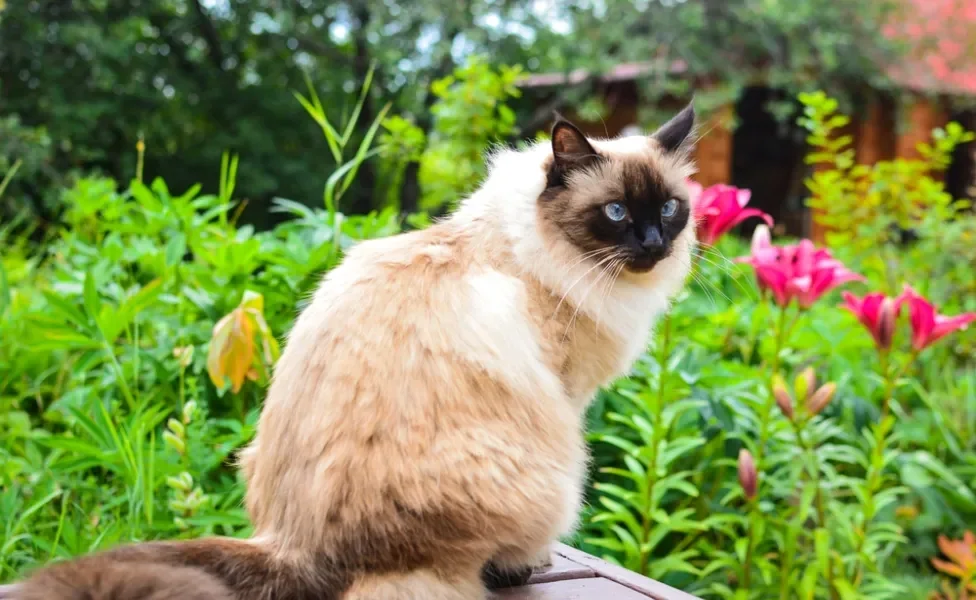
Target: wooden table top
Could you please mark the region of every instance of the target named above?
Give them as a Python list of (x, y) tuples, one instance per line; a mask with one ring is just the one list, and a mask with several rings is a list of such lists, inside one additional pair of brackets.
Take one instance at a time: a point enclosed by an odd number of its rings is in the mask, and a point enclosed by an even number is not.
[(501, 600), (656, 600), (702, 600), (694, 596), (594, 557), (560, 543), (554, 548), (551, 568), (534, 574), (526, 586), (497, 591), (495, 597)]

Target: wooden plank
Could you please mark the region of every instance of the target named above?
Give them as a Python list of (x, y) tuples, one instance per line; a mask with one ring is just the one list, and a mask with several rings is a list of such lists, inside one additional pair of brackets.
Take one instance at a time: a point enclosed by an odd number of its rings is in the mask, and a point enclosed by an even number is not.
[(587, 578), (538, 584), (517, 588), (496, 591), (494, 597), (500, 600), (609, 600), (647, 600), (647, 596), (632, 590), (608, 579), (600, 578)]
[(556, 554), (580, 565), (591, 568), (598, 576), (615, 582), (632, 590), (642, 593), (645, 598), (649, 597), (655, 600), (702, 600), (697, 597), (618, 566), (612, 564), (563, 544), (558, 544), (554, 550)]
[(529, 580), (529, 584), (536, 584), (575, 579), (584, 579), (596, 577), (596, 573), (590, 568), (570, 560), (553, 552), (552, 559), (552, 565), (543, 570), (534, 573)]

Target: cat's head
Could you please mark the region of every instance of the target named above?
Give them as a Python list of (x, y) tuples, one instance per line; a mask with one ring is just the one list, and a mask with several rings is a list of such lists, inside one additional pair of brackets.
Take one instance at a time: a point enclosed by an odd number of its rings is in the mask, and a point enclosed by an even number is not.
[(695, 120), (694, 107), (690, 104), (650, 136), (625, 137), (614, 140), (590, 140), (576, 127), (564, 119), (557, 121), (552, 130), (551, 141), (552, 154), (547, 164), (546, 187), (538, 199), (539, 216), (547, 230), (566, 239), (587, 259), (603, 264), (617, 262), (633, 273), (647, 273), (666, 257), (673, 256), (684, 263), (688, 259), (675, 253), (689, 254), (694, 237), (694, 224), (686, 178), (694, 171), (690, 156)]

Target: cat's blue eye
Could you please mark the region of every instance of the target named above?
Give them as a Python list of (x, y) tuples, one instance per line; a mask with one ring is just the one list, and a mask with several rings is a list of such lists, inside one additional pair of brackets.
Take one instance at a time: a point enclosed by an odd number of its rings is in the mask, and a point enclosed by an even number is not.
[(662, 207), (661, 211), (661, 215), (666, 218), (672, 216), (676, 213), (678, 206), (678, 201), (672, 198), (665, 203)]
[(614, 202), (604, 205), (604, 212), (608, 219), (614, 222), (621, 222), (627, 217), (627, 210), (625, 206), (618, 202)]

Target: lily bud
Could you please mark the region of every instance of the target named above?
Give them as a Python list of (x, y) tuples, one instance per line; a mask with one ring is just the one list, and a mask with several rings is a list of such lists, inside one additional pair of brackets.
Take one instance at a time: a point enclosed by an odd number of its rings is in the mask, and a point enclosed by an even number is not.
[(772, 388), (776, 403), (781, 411), (788, 419), (792, 421), (794, 417), (794, 413), (793, 400), (786, 387), (785, 382), (778, 374), (774, 378)]
[(799, 402), (804, 403), (809, 399), (810, 395), (814, 390), (816, 385), (816, 374), (812, 366), (803, 370), (796, 378), (794, 382), (794, 389)]
[(738, 461), (738, 478), (747, 499), (752, 499), (756, 496), (758, 476), (754, 460), (750, 452), (744, 448), (740, 450)]
[(879, 310), (879, 314), (877, 328), (876, 339), (879, 349), (886, 350), (891, 347), (895, 331), (897, 314), (897, 300), (890, 297), (885, 297), (882, 301)]
[(820, 387), (811, 397), (807, 405), (807, 410), (810, 416), (818, 414), (831, 402), (836, 390), (836, 383), (830, 382)]

